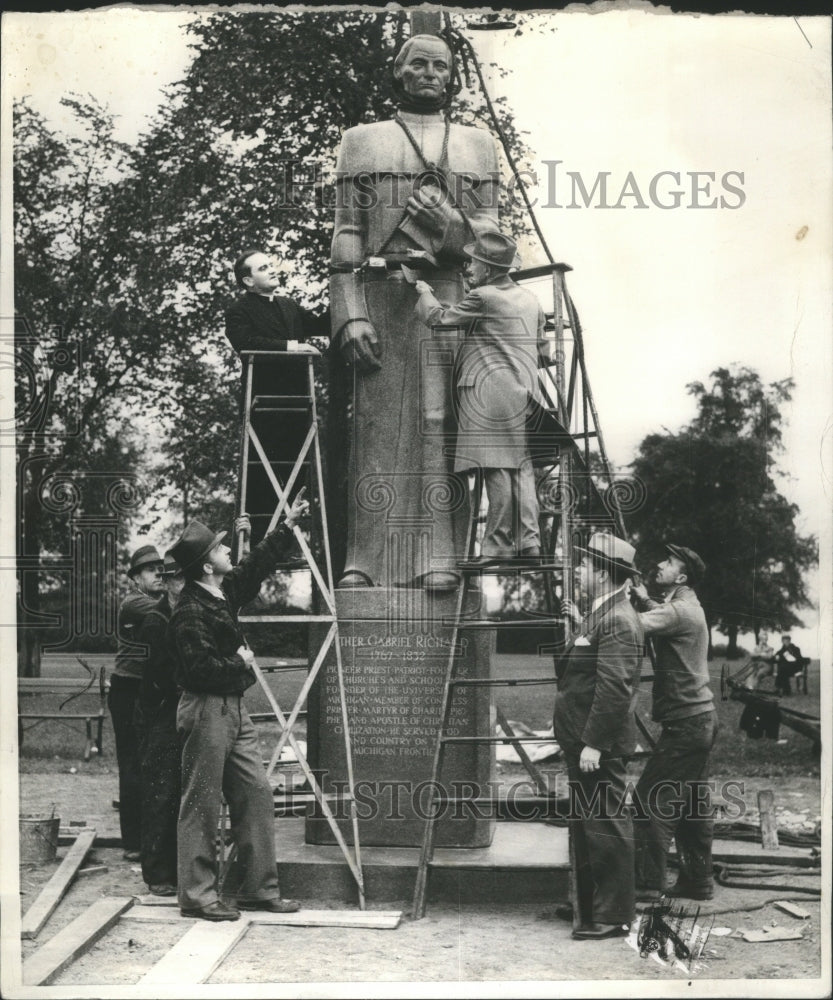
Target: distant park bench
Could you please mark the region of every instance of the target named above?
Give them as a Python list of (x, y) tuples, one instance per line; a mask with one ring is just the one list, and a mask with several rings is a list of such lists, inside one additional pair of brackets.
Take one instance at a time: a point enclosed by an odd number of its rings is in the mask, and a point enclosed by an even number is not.
[(106, 668), (102, 664), (97, 671), (97, 686), (95, 672), (87, 682), (83, 678), (49, 677), (30, 678), (18, 677), (18, 694), (35, 694), (67, 692), (69, 701), (75, 694), (80, 695), (88, 691), (98, 693), (99, 703), (97, 709), (81, 712), (30, 712), (18, 711), (19, 744), (22, 748), (25, 731), (43, 722), (52, 721), (68, 722), (84, 721), (86, 729), (86, 742), (83, 760), (88, 761), (93, 752), (101, 755), (107, 694), (109, 687), (109, 682), (106, 677)]

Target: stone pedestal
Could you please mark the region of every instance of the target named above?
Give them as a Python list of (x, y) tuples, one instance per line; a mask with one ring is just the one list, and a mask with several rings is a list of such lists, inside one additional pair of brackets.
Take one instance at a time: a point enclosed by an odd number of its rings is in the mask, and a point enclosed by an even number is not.
[[(418, 846), (422, 840), (425, 814), (431, 802), (431, 772), (439, 728), (442, 697), (451, 643), (457, 594), (434, 595), (420, 590), (372, 588), (336, 591), (342, 659), (353, 756), (360, 843), (369, 846)], [(308, 701), (308, 756), (311, 766), (322, 774), (324, 792), (346, 789), (345, 756), (334, 651), (330, 652)], [(440, 784), (445, 795), (490, 795), (494, 766), (494, 746), (488, 744), (448, 745)], [(437, 846), (484, 847), (490, 844), (495, 826), (488, 807), (448, 804), (437, 828)], [(490, 687), (469, 686), (455, 690), (448, 736), (486, 736), (494, 733)], [(460, 629), (456, 648), (458, 677), (488, 677), (494, 630)], [(314, 844), (334, 843), (333, 834), (321, 813), (306, 818), (306, 842)], [(473, 592), (465, 616), (480, 617), (480, 592)], [(349, 840), (350, 824), (345, 819), (339, 826)], [(348, 816), (342, 805), (339, 816)]]

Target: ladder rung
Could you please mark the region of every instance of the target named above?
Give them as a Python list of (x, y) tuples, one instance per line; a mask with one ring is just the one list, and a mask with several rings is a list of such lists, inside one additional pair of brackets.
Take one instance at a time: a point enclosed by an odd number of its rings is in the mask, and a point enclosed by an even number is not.
[(270, 665), (260, 665), (261, 671), (265, 673), (278, 671), (304, 669), (308, 668), (309, 662), (307, 658), (291, 658), (282, 660)]
[(251, 414), (287, 413), (307, 413), (309, 406), (267, 406), (259, 405), (252, 408)]
[(472, 574), (477, 573), (487, 575), (514, 573), (528, 574), (537, 572), (563, 570), (563, 564), (554, 562), (531, 565), (514, 564), (510, 561), (488, 564), (481, 566), (468, 566), (464, 564), (458, 564), (458, 568), (465, 573)]
[(273, 615), (239, 615), (239, 621), (246, 623), (272, 623), (272, 624), (314, 622), (333, 622), (337, 620), (334, 615), (289, 615), (275, 614)]
[[(272, 712), (265, 712), (263, 713), (249, 713), (250, 718), (253, 722), (278, 721)], [(308, 714), (306, 710), (300, 710), (296, 718), (301, 719), (306, 718)]]
[[(309, 790), (303, 790), (286, 792), (279, 790), (274, 790), (274, 797), (276, 801), (276, 805), (280, 805), (282, 800), (287, 803), (313, 802), (318, 800), (313, 792)], [(348, 793), (323, 793), (323, 799), (328, 802), (333, 801), (353, 801), (354, 797)]]
[(518, 736), (514, 737), (504, 736), (483, 736), (457, 737), (441, 736), (442, 741), (446, 743), (465, 744), (472, 744), (479, 743), (483, 744), (502, 743), (553, 743), (558, 742), (552, 737), (532, 737)]
[(553, 677), (541, 677), (539, 678), (467, 678), (453, 679), (449, 682), (453, 685), (466, 686), (523, 686), (546, 685), (557, 683), (557, 678)]
[(453, 796), (434, 791), (432, 801), (437, 803), (448, 804), (469, 803), (479, 805), (496, 805), (501, 806), (519, 804), (545, 804), (550, 805), (562, 802), (567, 808), (568, 800), (564, 797), (558, 797), (553, 793), (546, 795), (538, 795), (516, 796), (509, 798), (505, 796), (479, 796), (475, 797)]
[[(563, 626), (563, 618), (543, 618), (541, 619), (506, 620), (481, 619), (477, 620), (471, 619), (465, 619), (450, 623), (452, 627), (465, 628), (496, 628), (500, 629), (540, 627)], [(241, 615), (241, 621), (244, 620)]]
[(572, 436), (575, 439), (581, 439), (594, 437), (598, 437), (598, 432), (594, 431), (588, 432), (581, 432), (573, 433)]
[(311, 403), (312, 399), (308, 394), (292, 394), (274, 395), (256, 394), (251, 402), (253, 407), (263, 403), (274, 405), (286, 402), (297, 402), (302, 401)]

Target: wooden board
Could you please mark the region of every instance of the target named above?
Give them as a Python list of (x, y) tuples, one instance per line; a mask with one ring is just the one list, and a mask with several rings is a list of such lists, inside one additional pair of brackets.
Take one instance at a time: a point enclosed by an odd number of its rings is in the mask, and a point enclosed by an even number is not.
[(777, 850), (779, 846), (774, 794), (771, 789), (758, 791), (757, 799), (760, 817), (762, 844), (763, 850)]
[(121, 915), (133, 905), (133, 900), (128, 897), (99, 899), (73, 921), (26, 959), (23, 964), (23, 982), (27, 985), (45, 985), (53, 981), (56, 976), (77, 958), (84, 953), (118, 921)]
[(61, 864), (27, 911), (21, 922), (21, 937), (25, 939), (35, 938), (55, 909), (71, 883), (92, 845), (95, 838), (95, 828), (89, 828), (80, 833), (70, 848)]
[[(303, 909), (295, 913), (279, 914), (257, 911), (243, 911), (240, 918), (248, 923), (292, 926), (327, 927), (340, 927), (387, 930), (396, 928), (401, 921), (402, 911), (307, 910)], [(196, 918), (183, 918), (175, 906), (163, 907), (157, 904), (146, 907), (138, 904), (124, 919), (142, 922), (169, 922)]]
[(246, 932), (250, 925), (249, 921), (241, 919), (237, 921), (211, 922), (199, 920), (191, 926), (167, 954), (141, 979), (137, 985), (193, 985), (205, 982)]

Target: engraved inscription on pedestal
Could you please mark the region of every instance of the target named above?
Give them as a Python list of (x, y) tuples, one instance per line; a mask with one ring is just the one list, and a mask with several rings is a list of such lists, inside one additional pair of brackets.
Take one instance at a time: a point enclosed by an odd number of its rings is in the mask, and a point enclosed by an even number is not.
[[(439, 726), (444, 684), (453, 635), (454, 594), (431, 600), (430, 615), (426, 617), (421, 591), (412, 593), (423, 614), (388, 619), (385, 614), (392, 592), (378, 589), (338, 595), (341, 649), (352, 748), (361, 843), (371, 845), (416, 846), (421, 843), (424, 817), (431, 801), (430, 779)], [(324, 789), (343, 789), (346, 776), (343, 735), (335, 660), (332, 654), (322, 670), (321, 680), (310, 699), (310, 762), (325, 774)], [(489, 795), (493, 769), (493, 747), (481, 744), (447, 747), (440, 785), (446, 795)], [(488, 808), (467, 804), (445, 806), (437, 831), (438, 846), (486, 846), (494, 831)], [(492, 732), (489, 688), (464, 686), (454, 693), (447, 736), (484, 736)], [(459, 630), (456, 648), (458, 678), (488, 676), (491, 632)], [(307, 820), (307, 842), (333, 842), (325, 821), (312, 817)], [(400, 604), (408, 597), (400, 591)], [(341, 824), (346, 836), (350, 825)]]

